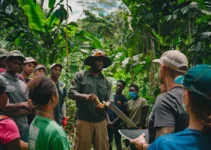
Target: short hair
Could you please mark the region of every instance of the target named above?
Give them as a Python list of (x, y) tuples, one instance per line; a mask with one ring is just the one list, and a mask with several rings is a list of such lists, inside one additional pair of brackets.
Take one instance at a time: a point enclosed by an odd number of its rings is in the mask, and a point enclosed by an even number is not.
[(32, 102), (36, 105), (46, 105), (50, 100), (52, 96), (52, 94), (56, 92), (57, 90), (55, 85), (50, 79), (45, 76), (38, 76), (34, 77), (29, 83), (28, 86), (29, 96), (32, 100)]
[(138, 91), (139, 91), (139, 87), (135, 84), (131, 84), (129, 87), (129, 88), (133, 87)]
[(126, 86), (126, 82), (123, 80), (118, 80), (117, 83), (119, 82), (123, 84), (124, 88)]

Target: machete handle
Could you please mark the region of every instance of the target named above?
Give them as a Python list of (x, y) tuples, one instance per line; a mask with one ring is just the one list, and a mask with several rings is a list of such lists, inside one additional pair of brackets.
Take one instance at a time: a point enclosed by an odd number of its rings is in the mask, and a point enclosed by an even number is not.
[(105, 108), (105, 104), (101, 103), (97, 97), (95, 100), (95, 104), (96, 104), (98, 108), (103, 109)]

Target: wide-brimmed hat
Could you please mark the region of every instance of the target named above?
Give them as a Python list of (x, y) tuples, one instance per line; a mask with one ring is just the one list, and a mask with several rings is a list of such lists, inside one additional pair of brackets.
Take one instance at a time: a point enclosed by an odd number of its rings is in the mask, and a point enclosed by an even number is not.
[(210, 65), (202, 64), (201, 65), (197, 65), (189, 69), (185, 75), (183, 76), (179, 76), (173, 81), (178, 84), (182, 84), (185, 88), (192, 92), (196, 93), (207, 99), (211, 100), (211, 67)]
[(103, 58), (104, 63), (104, 67), (102, 68), (106, 68), (112, 64), (111, 59), (108, 57), (106, 55), (102, 50), (96, 49), (94, 50), (93, 50), (91, 55), (86, 58), (84, 62), (85, 65), (92, 66), (95, 59), (98, 58)]
[(34, 63), (36, 67), (37, 63), (38, 64), (36, 60), (34, 58), (30, 57), (26, 57), (24, 63), (25, 64), (30, 63)]
[(185, 73), (187, 71), (188, 65), (188, 60), (186, 56), (184, 54), (177, 50), (169, 50), (162, 54), (162, 56), (158, 59), (153, 60), (153, 62), (158, 63), (164, 66), (173, 70), (181, 73)]
[(62, 69), (63, 68), (62, 64), (57, 63), (53, 63), (50, 67), (50, 71), (53, 67), (58, 66)]

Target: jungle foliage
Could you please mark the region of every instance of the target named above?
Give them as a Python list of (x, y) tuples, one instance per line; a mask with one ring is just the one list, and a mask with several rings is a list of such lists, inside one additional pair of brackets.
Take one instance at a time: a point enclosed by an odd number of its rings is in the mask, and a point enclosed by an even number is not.
[[(48, 10), (43, 9), (43, 1), (40, 3), (35, 0), (0, 0), (0, 45), (8, 50), (19, 49), (27, 56), (31, 56), (37, 59), (40, 63), (44, 64), (48, 67), (54, 62), (61, 62), (65, 67), (62, 77), (68, 88), (69, 82), (73, 74), (77, 71), (85, 68), (83, 61), (91, 52), (92, 49), (97, 48), (104, 49), (113, 62), (112, 66), (104, 70), (104, 74), (110, 78), (114, 84), (116, 80), (121, 79), (125, 80), (127, 84), (134, 83), (138, 84), (141, 88), (140, 95), (146, 98), (152, 105), (156, 94), (155, 90), (158, 84), (156, 78), (157, 72), (152, 60), (159, 57), (165, 51), (172, 49), (179, 49), (188, 56), (190, 66), (201, 63), (205, 63), (209, 64), (211, 60), (211, 30), (211, 2), (202, 0), (123, 0), (117, 11), (110, 13), (105, 13), (105, 9), (97, 9), (96, 5), (88, 3), (90, 7), (83, 12), (86, 18), (81, 18), (74, 22), (68, 22), (66, 18), (71, 17), (70, 12), (77, 9), (65, 4), (60, 0), (58, 3), (54, 0), (48, 0)], [(115, 0), (96, 0), (96, 3), (106, 5), (107, 9), (114, 6)], [(68, 100), (68, 111), (74, 114), (75, 104)], [(127, 88), (124, 93), (127, 95)]]

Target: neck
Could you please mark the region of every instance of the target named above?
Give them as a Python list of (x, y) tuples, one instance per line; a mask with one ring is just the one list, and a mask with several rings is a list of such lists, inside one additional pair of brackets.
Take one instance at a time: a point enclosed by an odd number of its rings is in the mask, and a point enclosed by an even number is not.
[(6, 72), (14, 76), (16, 75), (16, 73), (10, 72), (8, 69)]
[(93, 71), (93, 69), (91, 69), (91, 73), (96, 77), (100, 75), (101, 71), (95, 72), (97, 71)]
[(180, 84), (177, 84), (175, 83), (173, 78), (166, 78), (165, 83), (167, 90), (168, 91), (177, 86), (179, 86), (184, 87)]
[(55, 83), (58, 83), (59, 79), (59, 78), (51, 76), (50, 75), (51, 80)]
[(194, 114), (190, 113), (189, 114), (189, 124), (188, 128), (196, 130), (202, 131), (204, 126), (200, 119), (196, 118), (196, 116)]
[(122, 95), (122, 92), (116, 92), (116, 95)]
[(22, 70), (21, 75), (26, 79), (28, 79), (30, 75), (28, 75), (23, 71)]
[(38, 110), (39, 114), (38, 115), (40, 116), (54, 120), (55, 120), (54, 115), (54, 111), (53, 107), (47, 104), (48, 105), (40, 106), (39, 107), (39, 112)]

